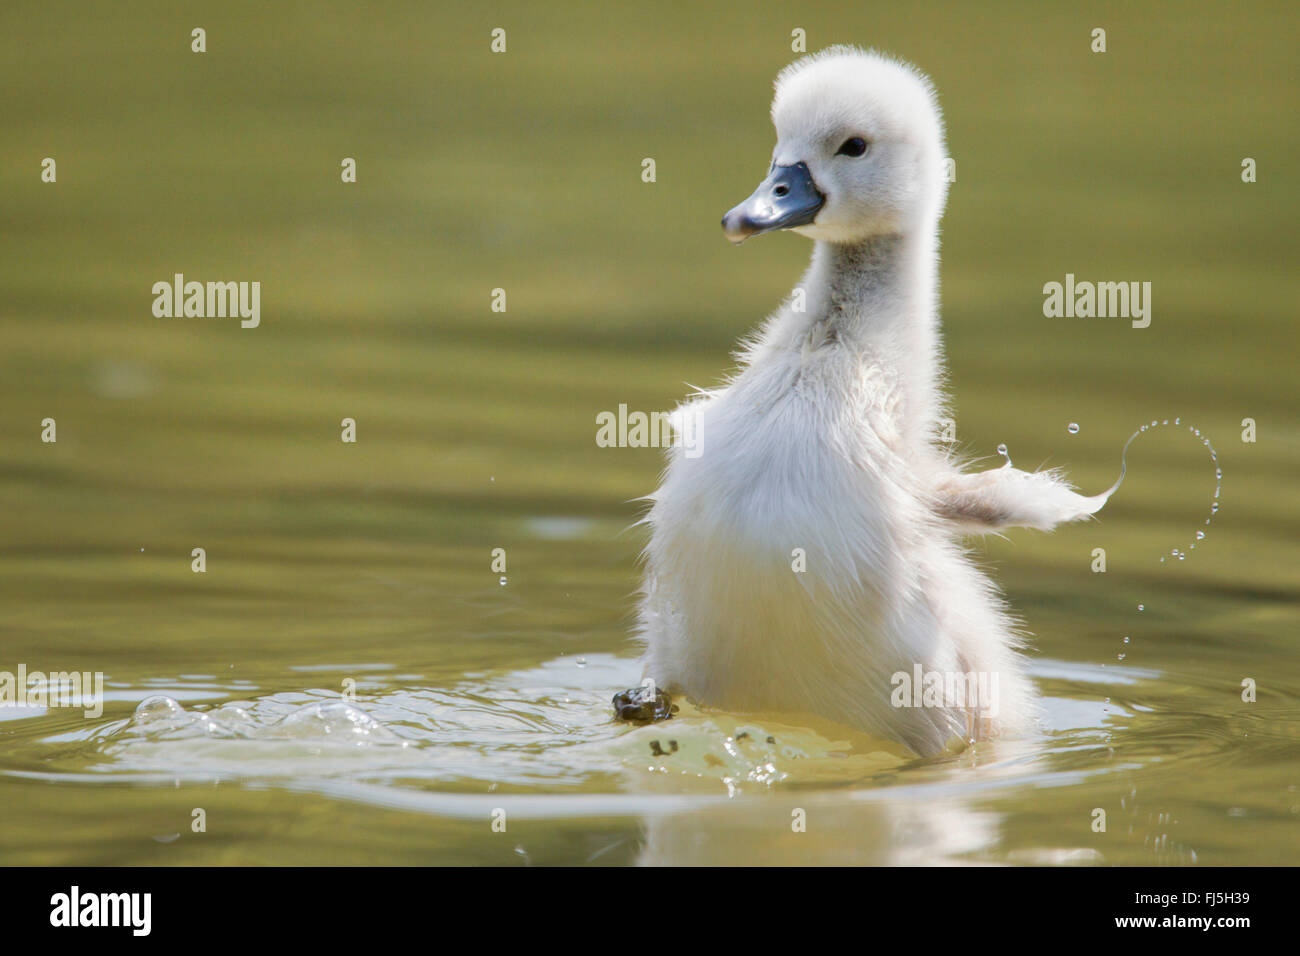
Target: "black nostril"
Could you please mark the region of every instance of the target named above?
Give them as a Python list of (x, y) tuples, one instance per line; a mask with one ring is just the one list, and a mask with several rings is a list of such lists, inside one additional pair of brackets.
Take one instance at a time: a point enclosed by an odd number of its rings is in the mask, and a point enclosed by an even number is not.
[(789, 186), (786, 184), (778, 184), (774, 190), (774, 194), (779, 197), (785, 196), (789, 191)]

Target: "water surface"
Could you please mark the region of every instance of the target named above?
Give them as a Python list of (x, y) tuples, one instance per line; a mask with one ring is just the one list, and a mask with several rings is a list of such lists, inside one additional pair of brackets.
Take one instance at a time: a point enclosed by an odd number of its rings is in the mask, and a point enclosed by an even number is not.
[[(631, 527), (661, 465), (657, 450), (596, 447), (599, 411), (665, 408), (728, 368), (730, 348), (796, 282), (810, 250), (790, 234), (728, 247), (716, 219), (758, 181), (772, 147), (766, 113), (771, 77), (788, 59), (789, 8), (583, 8), (562, 16), (523, 3), (482, 14), (414, 4), (382, 9), (233, 3), (203, 9), (134, 2), (110, 8), (9, 3), (0, 15), (7, 222), (0, 260), (0, 669), (103, 671), (108, 701), (100, 718), (61, 708), (0, 710), (0, 861), (18, 864), (212, 864), (769, 862), (1180, 864), (1294, 863), (1300, 843), (1300, 674), (1297, 635), (1294, 257), (1294, 5), (1105, 14), (1111, 52), (1087, 53), (1091, 18), (1035, 7), (887, 9), (848, 4), (798, 12), (812, 44), (851, 39), (896, 51), (930, 70), (939, 88), (958, 172), (944, 224), (943, 307), (959, 446), (992, 467), (1003, 443), (1019, 467), (1064, 466), (1086, 494), (1113, 482), (1123, 441), (1141, 424), (1181, 416), (1212, 438), (1223, 473), (1219, 512), (1204, 526), (1217, 478), (1195, 437), (1162, 427), (1133, 443), (1125, 483), (1094, 523), (982, 541), (976, 548), (1027, 625), (1045, 719), (1038, 732), (921, 762), (839, 728), (688, 708), (668, 725), (634, 729), (611, 722), (608, 698), (640, 677), (628, 635), (641, 532)], [(152, 318), (150, 286), (175, 274), (263, 282), (263, 325)], [(1153, 282), (1153, 324), (1043, 318), (1041, 286), (1065, 277)], [(490, 60), (488, 30), (507, 26), (511, 52)], [(209, 54), (187, 50), (195, 19), (208, 24)], [(58, 185), (39, 183), (39, 158), (58, 157)], [(341, 157), (358, 158), (358, 183), (339, 183)], [(1258, 158), (1259, 182), (1240, 182), (1242, 156)], [(58, 443), (39, 441), (43, 418), (58, 420)], [(342, 418), (358, 422), (357, 444), (339, 441)], [(495, 547), (508, 552), (506, 580), (490, 566)], [(658, 182), (640, 182), (645, 156), (657, 159)], [(508, 312), (489, 310), (496, 287), (508, 290)], [(193, 548), (206, 549), (207, 572), (191, 572)]]

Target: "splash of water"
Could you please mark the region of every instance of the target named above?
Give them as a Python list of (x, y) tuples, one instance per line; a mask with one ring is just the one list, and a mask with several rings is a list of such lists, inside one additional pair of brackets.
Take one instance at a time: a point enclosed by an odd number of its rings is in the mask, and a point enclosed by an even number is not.
[[(1093, 513), (1101, 509), (1122, 484), (1127, 474), (1127, 453), (1134, 440), (1140, 435), (1156, 428), (1170, 425), (1171, 420), (1151, 420), (1149, 425), (1143, 424), (1126, 441), (1121, 454), (1121, 468), (1119, 476), (1111, 487), (1100, 494), (1087, 499), (1093, 506)], [(1221, 492), (1222, 470), (1218, 465), (1217, 453), (1208, 438), (1196, 426), (1188, 425), (1188, 429), (1208, 450), (1211, 461), (1215, 466), (1216, 485), (1209, 515), (1204, 524), (1209, 525), (1219, 509), (1218, 500)], [(1185, 561), (1188, 551), (1196, 548), (1196, 542), (1204, 539), (1207, 533), (1198, 529), (1194, 541), (1185, 549), (1173, 548), (1169, 555), (1160, 557), (1160, 561), (1164, 562), (1168, 556)], [(1181, 425), (1181, 418), (1176, 418), (1171, 422), (1176, 426)]]

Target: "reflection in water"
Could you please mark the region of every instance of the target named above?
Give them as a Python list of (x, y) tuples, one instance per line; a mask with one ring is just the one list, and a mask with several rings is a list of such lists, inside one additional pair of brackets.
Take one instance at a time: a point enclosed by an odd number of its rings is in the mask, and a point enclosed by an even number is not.
[[(1000, 815), (971, 808), (958, 799), (921, 801), (890, 798), (854, 801), (809, 794), (805, 801), (794, 795), (780, 801), (753, 801), (744, 807), (716, 806), (648, 816), (644, 846), (638, 862), (650, 865), (755, 865), (780, 864), (879, 865), (932, 865), (961, 863), (996, 845)], [(805, 818), (807, 830), (795, 830), (797, 817)]]

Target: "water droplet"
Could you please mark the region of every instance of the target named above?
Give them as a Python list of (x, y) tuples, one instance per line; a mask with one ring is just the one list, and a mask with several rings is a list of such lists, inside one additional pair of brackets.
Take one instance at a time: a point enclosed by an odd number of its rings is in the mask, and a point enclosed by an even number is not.
[(1168, 425), (1169, 424), (1169, 420), (1163, 420), (1162, 424), (1164, 425)]
[(507, 576), (502, 576), (499, 580), (499, 585), (503, 587), (507, 585)]
[(1138, 606), (1138, 610), (1140, 611), (1144, 611), (1146, 609), (1145, 608), (1144, 604), (1139, 604)]
[(587, 662), (585, 658), (578, 658), (576, 663), (579, 668), (584, 668), (587, 666)]
[(1178, 558), (1180, 561), (1185, 559), (1186, 556), (1185, 553), (1180, 552), (1178, 555)]
[(1195, 533), (1198, 540), (1202, 539), (1206, 536), (1204, 532), (1199, 530)]
[(1126, 654), (1124, 653), (1120, 653), (1117, 655), (1117, 659), (1122, 661), (1126, 658)]
[(1067, 425), (1067, 430), (1069, 434), (1079, 434), (1080, 426), (1076, 423), (1072, 422)]
[(997, 446), (997, 451), (1000, 455), (1005, 456), (1009, 453), (1005, 443), (1002, 443)]
[(1129, 636), (1125, 636), (1122, 641), (1126, 644), (1130, 643), (1130, 638)]

